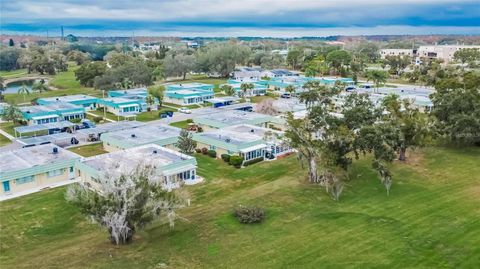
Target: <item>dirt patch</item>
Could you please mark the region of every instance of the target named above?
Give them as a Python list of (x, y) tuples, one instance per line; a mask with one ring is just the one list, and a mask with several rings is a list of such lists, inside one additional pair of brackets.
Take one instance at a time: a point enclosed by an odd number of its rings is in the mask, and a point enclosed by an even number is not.
[(425, 165), (424, 152), (420, 149), (413, 150), (409, 149), (406, 153), (406, 161), (399, 161), (397, 155), (397, 160), (396, 158), (395, 163), (401, 164), (405, 164), (409, 167), (421, 173), (424, 173), (428, 171), (428, 169), (425, 169)]

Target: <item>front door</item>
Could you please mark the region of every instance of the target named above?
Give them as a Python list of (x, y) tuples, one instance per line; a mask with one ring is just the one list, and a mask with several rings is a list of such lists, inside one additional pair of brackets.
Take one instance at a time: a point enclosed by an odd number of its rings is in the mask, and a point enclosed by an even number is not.
[(10, 192), (10, 186), (9, 181), (4, 181), (3, 184), (4, 192)]

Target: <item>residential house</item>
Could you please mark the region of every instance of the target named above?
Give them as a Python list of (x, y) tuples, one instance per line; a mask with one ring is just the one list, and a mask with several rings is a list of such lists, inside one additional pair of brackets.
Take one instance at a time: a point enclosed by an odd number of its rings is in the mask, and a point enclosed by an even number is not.
[(165, 93), (164, 94), (164, 102), (177, 104), (178, 105), (184, 105), (201, 104), (210, 99), (214, 98), (214, 92), (213, 90), (214, 86), (210, 84), (196, 83), (185, 83), (187, 84), (182, 84), (168, 85)]
[(0, 152), (0, 180), (2, 183), (2, 188), (0, 192), (0, 200), (6, 198), (10, 195), (14, 194), (18, 195), (37, 191), (43, 188), (56, 186), (68, 183), (75, 178), (74, 167), (75, 163), (82, 158), (78, 155), (52, 144), (36, 146), (4, 151)]
[(38, 99), (37, 102), (40, 105), (47, 105), (59, 102), (68, 103), (75, 105), (84, 107), (86, 111), (87, 110), (95, 110), (97, 107), (97, 105), (99, 98), (87, 95), (83, 95), (77, 94), (79, 95), (70, 95), (53, 97), (41, 98)]
[(140, 146), (148, 144), (155, 144), (169, 148), (174, 149), (180, 133), (181, 129), (161, 123), (149, 123), (135, 128), (105, 133), (101, 136), (101, 141), (103, 141), (104, 147), (107, 151), (111, 152)]
[(103, 180), (107, 180), (132, 173), (141, 166), (152, 166), (155, 171), (153, 180), (159, 181), (165, 189), (170, 190), (178, 187), (182, 184), (195, 184), (202, 180), (196, 175), (197, 163), (195, 158), (155, 144), (148, 144), (141, 146), (87, 158), (81, 162), (77, 162), (76, 168), (78, 177), (83, 184), (95, 190), (102, 191), (101, 185), (99, 183)]
[(80, 106), (69, 103), (57, 101), (58, 102), (49, 103), (44, 105), (40, 105), (20, 107), (23, 117), (28, 123), (30, 125), (34, 125), (41, 124), (64, 121), (64, 120), (81, 119), (85, 118), (85, 108), (82, 106)]

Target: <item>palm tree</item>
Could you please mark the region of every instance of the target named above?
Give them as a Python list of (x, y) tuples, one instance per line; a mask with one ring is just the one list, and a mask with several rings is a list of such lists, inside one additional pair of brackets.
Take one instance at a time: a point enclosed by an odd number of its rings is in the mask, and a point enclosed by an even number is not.
[(155, 103), (155, 98), (150, 94), (146, 97), (145, 101), (149, 107), (148, 108), (150, 111), (150, 107)]
[(222, 84), (221, 89), (225, 94), (229, 96), (233, 96), (236, 95), (236, 91), (235, 90), (232, 86), (228, 85), (223, 85)]
[(242, 83), (240, 89), (241, 87), (241, 89), (243, 93), (242, 95), (244, 99), (247, 94), (247, 92), (251, 93), (249, 92), (255, 88), (255, 86), (251, 83)]
[(49, 90), (48, 86), (43, 82), (45, 81), (38, 81), (40, 82), (35, 82), (32, 86), (32, 91), (40, 93), (47, 91), (49, 91)]
[(129, 78), (122, 78), (124, 79), (120, 82), (116, 83), (116, 85), (115, 86), (122, 89), (128, 89), (133, 88), (134, 84)]
[(28, 88), (25, 84), (21, 84), (23, 85), (19, 88), (17, 93), (20, 94), (22, 94), (24, 99), (24, 103), (26, 100), (26, 95), (30, 94), (30, 90)]
[(291, 94), (292, 95), (294, 94), (296, 90), (294, 85), (289, 85), (285, 87), (285, 91)]
[(378, 90), (378, 87), (385, 84), (387, 80), (388, 74), (387, 76), (387, 72), (379, 70), (370, 70), (367, 74), (367, 81), (371, 81), (374, 82), (375, 86), (375, 92), (379, 91)]

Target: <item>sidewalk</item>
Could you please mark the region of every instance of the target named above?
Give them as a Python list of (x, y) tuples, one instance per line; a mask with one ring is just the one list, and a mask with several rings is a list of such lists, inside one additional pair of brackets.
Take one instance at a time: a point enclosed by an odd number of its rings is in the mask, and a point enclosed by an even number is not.
[(79, 180), (77, 179), (73, 179), (75, 180), (68, 180), (51, 184), (49, 185), (35, 188), (20, 192), (19, 192), (12, 194), (4, 194), (0, 195), (0, 201), (4, 201), (19, 197), (38, 192), (48, 189), (67, 185), (78, 182)]
[[(91, 116), (98, 117), (99, 117), (99, 115), (94, 114), (90, 112), (86, 112), (86, 114)], [(116, 122), (116, 121), (106, 118), (103, 119), (105, 120), (111, 122)], [(100, 116), (101, 117), (103, 118), (103, 116)]]
[(14, 141), (13, 140), (16, 138), (14, 137), (8, 133), (3, 130), (0, 129), (0, 134), (1, 134), (6, 137), (10, 140)]

